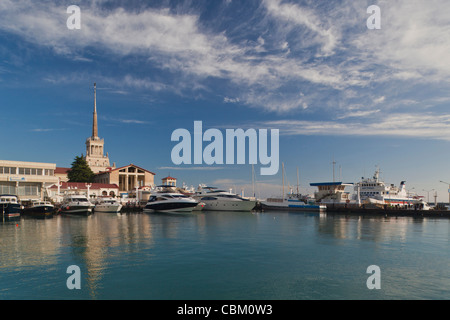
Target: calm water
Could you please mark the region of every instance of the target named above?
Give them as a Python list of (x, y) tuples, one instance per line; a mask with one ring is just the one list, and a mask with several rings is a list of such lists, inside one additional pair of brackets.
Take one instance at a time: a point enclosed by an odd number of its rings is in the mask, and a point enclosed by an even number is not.
[[(243, 299), (280, 300), (303, 299), (450, 299), (450, 219), (378, 218), (334, 216), (323, 214), (266, 212), (262, 213), (200, 212), (186, 215), (156, 214), (118, 214), (97, 213), (89, 217), (59, 216), (45, 220), (22, 218), (18, 221), (0, 223), (0, 299), (179, 299), (183, 300), (210, 299), (238, 300)], [(67, 269), (72, 264), (81, 268), (81, 290), (69, 290), (66, 285)], [(369, 290), (365, 284), (369, 276), (366, 272), (369, 265), (378, 265), (381, 270), (381, 290)]]

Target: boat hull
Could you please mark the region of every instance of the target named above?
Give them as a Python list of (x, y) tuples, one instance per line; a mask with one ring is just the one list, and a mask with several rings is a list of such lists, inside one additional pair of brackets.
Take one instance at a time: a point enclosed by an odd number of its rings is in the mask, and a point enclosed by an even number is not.
[(163, 203), (147, 204), (144, 208), (144, 212), (174, 212), (187, 213), (192, 212), (197, 205), (197, 203), (195, 202), (187, 202), (185, 203)]
[(204, 199), (200, 200), (205, 203), (203, 210), (210, 211), (250, 211), (254, 209), (256, 205), (256, 201), (250, 201), (252, 200), (244, 201), (230, 201), (224, 200), (226, 201), (216, 200), (202, 200)]
[(35, 206), (37, 207), (25, 208), (23, 211), (23, 215), (26, 216), (45, 217), (49, 217), (53, 216), (54, 210), (55, 210), (53, 206)]
[(0, 204), (0, 211), (4, 219), (10, 219), (19, 218), (22, 212), (21, 205), (17, 203), (6, 203), (4, 204)]
[(107, 206), (95, 206), (94, 209), (95, 212), (115, 213), (117, 213), (121, 211), (122, 207), (122, 205), (109, 205)]
[(293, 211), (311, 211), (315, 212), (326, 211), (327, 206), (323, 205), (307, 204), (299, 201), (299, 202), (294, 201), (294, 202), (289, 201), (279, 202), (274, 202), (262, 201), (261, 204), (261, 208), (263, 209), (270, 210)]
[(92, 208), (89, 206), (74, 206), (70, 207), (62, 207), (60, 211), (60, 213), (64, 214), (83, 215), (88, 215), (92, 214)]

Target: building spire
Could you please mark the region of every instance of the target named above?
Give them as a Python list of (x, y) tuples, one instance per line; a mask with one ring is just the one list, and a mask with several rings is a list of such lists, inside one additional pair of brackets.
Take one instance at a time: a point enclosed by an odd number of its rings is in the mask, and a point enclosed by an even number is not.
[(98, 130), (97, 115), (96, 98), (96, 83), (94, 83), (94, 107), (93, 118), (93, 122), (92, 137), (94, 138), (98, 137)]

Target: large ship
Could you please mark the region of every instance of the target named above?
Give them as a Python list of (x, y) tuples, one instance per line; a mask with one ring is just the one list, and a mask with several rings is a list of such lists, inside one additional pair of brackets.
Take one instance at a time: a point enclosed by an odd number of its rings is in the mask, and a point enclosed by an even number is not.
[(356, 183), (354, 187), (354, 191), (353, 200), (358, 203), (364, 204), (385, 205), (402, 207), (413, 206), (420, 206), (422, 210), (427, 208), (428, 204), (419, 197), (411, 194), (406, 190), (406, 185), (405, 181), (401, 181), (399, 188), (393, 184), (387, 185), (384, 181), (380, 180), (380, 170), (377, 168), (372, 178), (362, 178), (360, 182)]

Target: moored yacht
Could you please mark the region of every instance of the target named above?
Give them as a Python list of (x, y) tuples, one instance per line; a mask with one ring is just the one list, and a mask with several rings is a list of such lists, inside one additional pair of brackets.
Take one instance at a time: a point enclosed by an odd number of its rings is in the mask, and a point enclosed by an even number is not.
[(107, 212), (118, 213), (122, 209), (122, 205), (114, 198), (110, 197), (100, 197), (102, 198), (98, 198), (95, 204), (94, 211), (97, 212)]
[(318, 212), (326, 210), (326, 205), (318, 203), (314, 203), (308, 202), (308, 200), (300, 195), (298, 194), (290, 193), (285, 197), (273, 198), (269, 198), (260, 201), (261, 208), (267, 210), (273, 210), (296, 211), (313, 211)]
[(67, 194), (64, 198), (61, 204), (60, 211), (62, 213), (68, 214), (85, 215), (90, 215), (94, 206), (90, 203), (88, 199), (85, 195), (75, 194)]
[(199, 203), (195, 200), (189, 196), (174, 192), (159, 192), (151, 195), (145, 207), (144, 208), (144, 212), (162, 212), (185, 213), (190, 213), (196, 208)]
[(53, 215), (55, 207), (54, 206), (51, 202), (47, 201), (33, 201), (31, 205), (23, 210), (24, 215), (47, 217), (49, 217)]
[(248, 199), (224, 190), (220, 190), (214, 187), (209, 187), (200, 185), (194, 197), (197, 200), (204, 203), (203, 210), (220, 211), (251, 211), (256, 206), (256, 201)]
[(2, 219), (19, 218), (22, 210), (22, 206), (18, 203), (18, 199), (16, 195), (0, 195), (0, 211), (2, 215)]
[(300, 194), (299, 191), (299, 185), (298, 168), (297, 171), (297, 191), (295, 194), (291, 188), (290, 192), (285, 196), (284, 187), (284, 163), (282, 163), (282, 181), (283, 189), (281, 197), (275, 197), (269, 198), (260, 201), (260, 205), (262, 209), (269, 210), (297, 211), (311, 211), (320, 212), (326, 210), (326, 206), (322, 204), (315, 203), (315, 201), (310, 201), (307, 197)]

